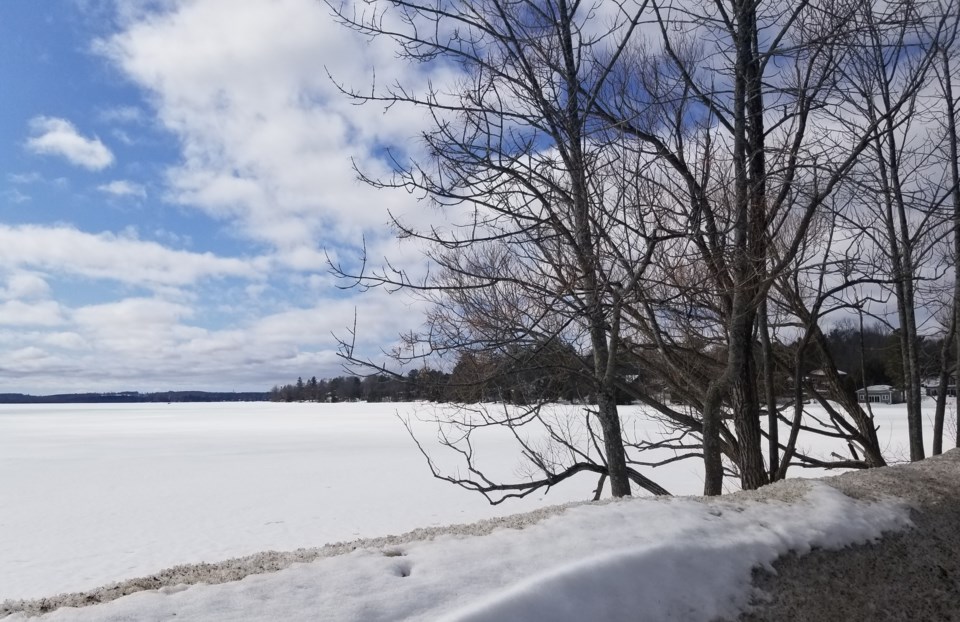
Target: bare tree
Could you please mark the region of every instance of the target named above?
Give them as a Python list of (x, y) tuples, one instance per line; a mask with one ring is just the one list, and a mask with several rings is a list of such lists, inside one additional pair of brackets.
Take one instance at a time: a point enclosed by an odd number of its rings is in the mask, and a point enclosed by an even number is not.
[[(382, 284), (419, 291), (434, 308), (424, 331), (408, 335), (404, 356), (436, 356), (468, 349), (503, 353), (511, 348), (570, 343), (584, 351), (579, 372), (592, 382), (590, 416), (596, 419), (603, 453), (593, 469), (609, 480), (613, 496), (630, 495), (630, 482), (640, 480), (628, 469), (615, 393), (623, 347), (622, 310), (634, 297), (661, 236), (647, 214), (628, 210), (630, 184), (622, 184), (623, 157), (609, 136), (597, 131), (592, 111), (632, 37), (645, 6), (610, 2), (609, 21), (600, 29), (597, 8), (563, 0), (540, 2), (516, 0), (478, 0), (458, 2), (394, 2), (359, 5), (332, 6), (341, 22), (368, 36), (391, 37), (404, 57), (414, 62), (450, 62), (460, 76), (449, 92), (394, 84), (368, 92), (343, 89), (358, 100), (413, 105), (431, 114), (435, 125), (422, 136), (428, 154), (416, 162), (395, 161), (397, 172), (391, 179), (365, 179), (376, 186), (414, 189), (444, 210), (451, 225), (421, 229), (395, 219), (399, 236), (424, 243), (434, 271), (421, 280), (393, 267), (355, 275), (364, 286)], [(629, 261), (611, 261), (599, 251), (602, 240), (614, 240)], [(562, 477), (540, 462), (550, 482)], [(575, 460), (562, 473), (585, 469)], [(639, 482), (656, 493), (662, 488)]]
[[(958, 131), (958, 118), (960, 106), (953, 84), (960, 81), (956, 57), (960, 44), (958, 40), (960, 22), (955, 5), (952, 21), (944, 28), (945, 32), (939, 47), (939, 62), (936, 67), (937, 84), (942, 95), (943, 109), (943, 126), (946, 176), (947, 216), (951, 222), (952, 246), (948, 262), (953, 268), (954, 281), (948, 319), (944, 323), (949, 327), (943, 343), (940, 360), (939, 387), (935, 415), (932, 452), (935, 456), (942, 451), (946, 396), (951, 367), (956, 378), (960, 373), (960, 340), (956, 336), (960, 323), (960, 273), (957, 268), (960, 263), (960, 135)], [(956, 443), (960, 448), (960, 417), (958, 417)], [(950, 348), (952, 344), (956, 348), (951, 366)], [(952, 3), (947, 2), (946, 10), (950, 10)]]
[[(759, 377), (769, 378), (773, 365), (770, 348), (762, 345), (758, 362), (755, 337), (762, 328), (761, 345), (770, 341), (764, 305), (772, 284), (786, 271), (809, 233), (810, 224), (843, 184), (866, 150), (887, 135), (895, 121), (909, 106), (922, 81), (915, 80), (889, 98), (889, 106), (863, 124), (837, 123), (853, 111), (847, 95), (857, 87), (846, 71), (852, 53), (848, 42), (864, 29), (858, 17), (873, 8), (869, 2), (830, 2), (762, 3), (749, 0), (701, 3), (651, 1), (651, 22), (660, 39), (639, 57), (647, 69), (638, 67), (634, 73), (644, 78), (640, 88), (620, 90), (641, 94), (633, 98), (605, 98), (598, 103), (598, 113), (620, 131), (633, 136), (656, 164), (651, 183), (658, 185), (685, 236), (683, 242), (670, 247), (677, 255), (658, 253), (665, 273), (682, 266), (698, 275), (695, 288), (677, 289), (675, 293), (722, 342), (723, 365), (706, 383), (701, 399), (707, 495), (720, 493), (723, 472), (721, 458), (725, 451), (723, 413), (729, 405), (736, 437), (737, 467), (743, 488), (755, 488), (769, 480), (763, 457)], [(663, 325), (661, 308), (632, 309), (631, 318), (652, 342), (670, 343), (655, 333)], [(768, 380), (763, 383), (771, 422), (774, 409)], [(770, 252), (773, 242), (780, 246), (776, 257)]]
[[(443, 223), (421, 226), (394, 218), (397, 235), (423, 245), (432, 270), (422, 278), (391, 264), (334, 267), (363, 287), (398, 287), (416, 292), (432, 306), (423, 329), (407, 335), (394, 361), (473, 356), (476, 387), (496, 387), (505, 367), (491, 362), (510, 360), (512, 373), (550, 368), (583, 383), (588, 416), (584, 435), (549, 420), (536, 403), (464, 417), (441, 442), (467, 461), (468, 477), (440, 476), (488, 495), (521, 495), (587, 471), (609, 480), (614, 497), (630, 494), (631, 483), (659, 495), (665, 490), (637, 470), (660, 463), (639, 453), (656, 447), (705, 460), (705, 494), (720, 494), (726, 473), (736, 474), (743, 488), (755, 488), (785, 475), (788, 465), (866, 467), (884, 464), (872, 419), (842, 387), (836, 365), (826, 365), (831, 395), (818, 395), (827, 420), (810, 421), (801, 404), (804, 353), (808, 347), (829, 358), (821, 320), (845, 304), (842, 293), (868, 281), (900, 288), (907, 324), (915, 301), (906, 291), (929, 241), (910, 233), (898, 215), (911, 209), (900, 175), (901, 132), (924, 85), (945, 15), (909, 2), (876, 7), (867, 0), (802, 0), (788, 4), (750, 0), (619, 0), (589, 5), (561, 0), (372, 1), (329, 5), (342, 23), (367, 36), (391, 38), (408, 61), (443, 67), (448, 78), (442, 86), (394, 83), (362, 90), (341, 86), (356, 101), (415, 106), (431, 116), (421, 156), (392, 155), (393, 177), (363, 179), (378, 187), (407, 189), (437, 207)], [(834, 227), (864, 168), (882, 163), (877, 195), (885, 198), (899, 265), (891, 277), (853, 276), (830, 252), (810, 253)], [(507, 427), (534, 470), (525, 482), (494, 482), (475, 464), (471, 438), (476, 431), (495, 425)], [(625, 438), (616, 401), (618, 391), (640, 401), (675, 432), (661, 444)], [(852, 456), (826, 462), (797, 451), (797, 435), (803, 430), (847, 441)], [(792, 421), (777, 406), (777, 375), (793, 374), (796, 403)], [(801, 343), (794, 361), (777, 354), (777, 328), (799, 331)], [(560, 453), (531, 444), (521, 428), (536, 424)], [(342, 352), (352, 362), (387, 368), (359, 357), (347, 341)], [(624, 367), (642, 369), (647, 384), (625, 380)], [(569, 351), (574, 355), (544, 366), (544, 354)], [(903, 71), (886, 72), (890, 56), (904, 58)], [(681, 397), (685, 406), (666, 403), (661, 388)], [(781, 423), (791, 430), (785, 444), (778, 436)], [(519, 402), (513, 393), (497, 395), (501, 402)], [(876, 81), (863, 80), (878, 66)], [(826, 399), (839, 399), (842, 413)]]
[[(935, 246), (933, 234), (940, 223), (936, 187), (925, 179), (931, 162), (930, 142), (923, 137), (922, 124), (926, 117), (929, 98), (922, 97), (934, 62), (945, 16), (938, 11), (927, 11), (923, 4), (908, 2), (866, 7), (858, 13), (860, 46), (845, 69), (856, 86), (850, 93), (850, 101), (860, 115), (873, 124), (882, 117), (883, 133), (876, 136), (849, 182), (857, 185), (861, 201), (854, 218), (871, 233), (876, 248), (882, 251), (881, 261), (876, 267), (888, 275), (896, 304), (912, 461), (924, 458), (921, 411), (921, 374), (919, 352), (918, 298), (928, 256)], [(906, 99), (907, 105), (897, 105)]]

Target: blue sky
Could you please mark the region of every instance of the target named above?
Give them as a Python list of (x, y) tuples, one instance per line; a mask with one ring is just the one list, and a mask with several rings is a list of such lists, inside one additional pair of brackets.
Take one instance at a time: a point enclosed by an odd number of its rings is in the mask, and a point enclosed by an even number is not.
[(419, 322), (418, 306), (403, 297), (340, 291), (327, 269), (326, 254), (349, 261), (364, 238), (373, 256), (416, 262), (416, 252), (398, 247), (390, 235), (387, 210), (426, 220), (431, 212), (404, 194), (392, 194), (359, 185), (351, 169), (351, 158), (374, 175), (386, 170), (378, 157), (384, 144), (410, 145), (423, 119), (408, 111), (355, 106), (335, 92), (326, 70), (349, 83), (365, 84), (373, 71), (419, 81), (384, 43), (359, 40), (335, 24), (317, 0), (6, 0), (0, 4), (0, 79), (4, 85), (0, 132), (0, 392), (178, 389), (259, 390), (303, 376), (341, 374), (331, 333), (344, 333), (357, 310), (362, 345), (372, 351)]

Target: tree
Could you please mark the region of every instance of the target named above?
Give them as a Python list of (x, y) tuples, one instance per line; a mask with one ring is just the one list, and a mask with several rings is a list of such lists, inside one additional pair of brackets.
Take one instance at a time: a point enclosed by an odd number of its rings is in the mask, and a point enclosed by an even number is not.
[[(601, 113), (619, 130), (634, 136), (653, 164), (646, 169), (649, 183), (661, 189), (682, 240), (661, 253), (660, 281), (673, 289), (667, 300), (680, 300), (679, 324), (664, 325), (664, 309), (655, 303), (635, 310), (630, 319), (667, 355), (671, 331), (692, 329), (718, 337), (725, 358), (721, 370), (709, 379), (701, 396), (707, 494), (719, 494), (723, 475), (721, 455), (735, 456), (742, 487), (753, 488), (768, 481), (762, 450), (757, 366), (762, 366), (768, 413), (773, 422), (775, 406), (769, 389), (774, 364), (765, 302), (774, 282), (789, 270), (815, 221), (837, 194), (867, 149), (890, 131), (890, 122), (909, 105), (919, 83), (891, 98), (889, 106), (863, 124), (837, 123), (852, 112), (847, 96), (856, 86), (845, 72), (852, 55), (848, 41), (862, 30), (861, 16), (874, 10), (869, 2), (825, 2), (767, 3), (739, 0), (698, 5), (681, 2), (651, 2), (653, 21), (660, 34), (659, 44), (637, 55), (636, 71), (627, 74), (620, 91), (633, 96), (600, 101)], [(730, 408), (737, 445), (725, 439), (723, 412)], [(755, 350), (755, 335), (761, 332), (761, 357)], [(678, 269), (688, 276), (680, 282), (672, 276)]]
[[(594, 405), (589, 414), (599, 424), (603, 455), (589, 468), (609, 479), (613, 496), (630, 495), (630, 481), (644, 482), (628, 468), (616, 402), (617, 363), (622, 351), (621, 314), (658, 244), (655, 232), (645, 238), (629, 231), (638, 259), (626, 272), (599, 253), (610, 226), (624, 232), (637, 222), (619, 223), (610, 215), (629, 202), (628, 188), (615, 182), (624, 162), (610, 144), (613, 139), (597, 131), (593, 110), (639, 23), (645, 6), (611, 1), (610, 24), (598, 33), (597, 8), (566, 1), (481, 0), (449, 3), (389, 2), (383, 12), (368, 4), (366, 13), (355, 13), (346, 4), (332, 7), (342, 22), (368, 36), (387, 36), (394, 40), (405, 57), (415, 62), (448, 62), (461, 73), (453, 93), (415, 92), (404, 84), (369, 93), (345, 89), (355, 99), (419, 106), (432, 115), (436, 126), (423, 135), (427, 157), (410, 163), (394, 162), (398, 170), (393, 179), (364, 179), (377, 186), (415, 189), (448, 212), (449, 221), (462, 224), (420, 230), (395, 220), (400, 236), (425, 242), (437, 271), (428, 279), (418, 280), (391, 266), (379, 273), (354, 274), (366, 285), (384, 284), (419, 290), (434, 306), (425, 332), (408, 336), (406, 352), (456, 356), (463, 349), (506, 356), (513, 347), (574, 346), (583, 352), (575, 372), (590, 382)], [(553, 481), (584, 469), (577, 460), (546, 476)]]
[[(743, 0), (694, 3), (683, 0), (619, 1), (590, 6), (558, 0), (442, 0), (331, 5), (341, 22), (367, 36), (392, 38), (403, 57), (457, 76), (442, 87), (396, 84), (343, 92), (360, 101), (413, 106), (427, 112), (433, 124), (423, 135), (423, 155), (393, 155), (394, 176), (362, 179), (376, 186), (413, 191), (437, 208), (443, 223), (422, 227), (394, 218), (399, 237), (423, 244), (432, 271), (422, 279), (393, 264), (333, 267), (364, 287), (387, 286), (416, 292), (432, 306), (422, 330), (407, 334), (392, 359), (399, 364), (449, 358), (456, 378), (465, 402), (480, 401), (494, 388), (502, 400), (526, 407), (493, 411), (474, 408), (447, 442), (477, 475), (469, 440), (475, 430), (496, 424), (510, 429), (541, 479), (504, 485), (478, 477), (453, 481), (483, 492), (532, 490), (589, 470), (609, 479), (614, 496), (630, 494), (630, 481), (653, 492), (659, 490), (630, 466), (644, 445), (624, 438), (616, 402), (626, 396), (640, 400), (677, 430), (668, 444), (684, 456), (703, 456), (706, 494), (720, 494), (726, 471), (736, 473), (743, 488), (755, 488), (783, 475), (791, 461), (825, 464), (796, 451), (796, 436), (802, 429), (847, 438), (854, 457), (830, 464), (861, 467), (884, 464), (870, 415), (857, 405), (833, 362), (821, 323), (844, 295), (869, 282), (903, 289), (923, 245), (899, 227), (893, 256), (902, 258), (905, 235), (914, 254), (888, 278), (857, 278), (830, 248), (863, 168), (897, 156), (900, 126), (914, 108), (949, 8), (901, 2), (879, 6), (865, 0), (803, 0), (789, 4)], [(603, 451), (587, 451), (543, 417), (537, 406), (550, 392), (537, 387), (517, 392), (503, 377), (528, 380), (533, 372), (578, 378), (590, 404), (586, 440)], [(806, 356), (824, 359), (831, 393), (817, 397), (830, 414), (818, 429), (803, 423), (802, 396)], [(875, 55), (909, 58), (887, 83), (881, 106), (872, 104), (863, 79), (874, 57), (849, 41), (870, 44)], [(778, 437), (777, 376), (793, 374), (796, 403), (787, 444)], [(536, 422), (567, 455), (556, 461), (525, 441), (515, 430)], [(650, 383), (679, 394), (690, 408), (673, 407), (623, 371), (634, 364)], [(794, 360), (788, 361), (776, 332), (802, 333)], [(359, 357), (348, 338), (341, 349), (346, 359), (386, 372), (389, 366)], [(871, 185), (879, 197), (906, 204), (893, 185)], [(915, 329), (903, 346), (918, 351)], [(916, 302), (905, 294), (905, 310)]]
[[(956, 336), (960, 326), (960, 272), (957, 267), (960, 263), (960, 134), (958, 130), (958, 118), (960, 114), (960, 96), (955, 91), (955, 84), (960, 83), (957, 56), (960, 45), (960, 17), (954, 12), (952, 21), (947, 26), (938, 50), (937, 81), (943, 104), (943, 128), (946, 162), (947, 214), (951, 225), (952, 248), (946, 253), (953, 268), (952, 300), (947, 307), (949, 318), (944, 322), (948, 328), (941, 352), (938, 378), (939, 386), (933, 440), (933, 454), (939, 454), (942, 449), (946, 391), (951, 367), (955, 376), (960, 376), (960, 340)], [(960, 448), (960, 417), (957, 417), (956, 444)], [(950, 360), (951, 343), (955, 349), (952, 366)]]

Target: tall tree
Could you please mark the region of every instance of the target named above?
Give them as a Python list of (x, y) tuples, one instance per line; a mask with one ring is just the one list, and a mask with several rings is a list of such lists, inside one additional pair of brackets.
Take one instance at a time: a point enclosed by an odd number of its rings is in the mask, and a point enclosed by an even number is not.
[[(435, 355), (467, 349), (501, 353), (516, 345), (572, 344), (584, 351), (578, 372), (590, 380), (602, 454), (599, 465), (590, 466), (609, 480), (613, 497), (631, 494), (631, 480), (656, 491), (628, 467), (616, 399), (618, 364), (622, 351), (621, 311), (649, 263), (657, 241), (655, 232), (645, 238), (631, 235), (638, 259), (624, 272), (601, 253), (601, 241), (612, 234), (607, 227), (634, 232), (646, 214), (635, 214), (624, 224), (609, 215), (628, 201), (623, 186), (610, 181), (622, 165), (607, 136), (597, 133), (592, 113), (644, 13), (644, 5), (611, 1), (610, 23), (600, 29), (597, 8), (565, 0), (478, 0), (455, 2), (390, 2), (367, 5), (369, 13), (358, 13), (349, 5), (332, 6), (341, 21), (365, 35), (391, 37), (410, 61), (449, 63), (460, 74), (451, 94), (396, 85), (372, 92), (348, 91), (355, 99), (413, 105), (429, 111), (436, 124), (422, 136), (428, 154), (412, 163), (399, 163), (392, 179), (366, 179), (373, 185), (416, 189), (443, 208), (454, 225), (421, 230), (397, 219), (394, 224), (402, 236), (423, 242), (436, 269), (429, 278), (418, 281), (399, 269), (359, 275), (363, 284), (388, 284), (419, 290), (433, 305), (426, 332), (408, 336), (408, 350)], [(562, 473), (549, 472), (547, 479), (565, 477), (563, 473), (582, 470), (581, 462), (574, 462)]]

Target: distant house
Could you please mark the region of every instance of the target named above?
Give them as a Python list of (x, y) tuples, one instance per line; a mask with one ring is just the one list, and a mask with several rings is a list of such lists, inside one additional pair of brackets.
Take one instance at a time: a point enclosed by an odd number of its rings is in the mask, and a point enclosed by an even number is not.
[[(938, 395), (940, 387), (938, 378), (926, 378), (922, 383), (925, 390), (925, 395), (932, 397), (936, 397)], [(955, 375), (949, 375), (946, 388), (946, 395), (949, 397), (957, 397), (957, 379)]]
[[(827, 373), (821, 369), (814, 369), (806, 375), (805, 380), (810, 383), (815, 391), (824, 394), (829, 393), (830, 387), (827, 378)], [(841, 380), (848, 374), (841, 370), (837, 370), (837, 373)]]
[(859, 389), (856, 391), (858, 402), (864, 403), (866, 402), (884, 404), (895, 404), (903, 401), (903, 395), (901, 391), (889, 385), (874, 385)]

